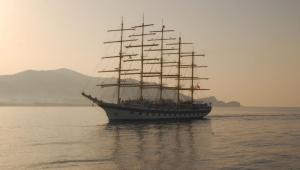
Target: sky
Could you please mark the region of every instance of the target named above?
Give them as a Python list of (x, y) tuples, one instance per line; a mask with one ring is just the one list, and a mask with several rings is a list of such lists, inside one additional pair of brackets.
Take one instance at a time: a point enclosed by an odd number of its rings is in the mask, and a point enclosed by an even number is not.
[(164, 24), (169, 28), (177, 30), (175, 36), (182, 35), (183, 41), (194, 42), (193, 48), (200, 53), (206, 53), (205, 63), (210, 67), (205, 71), (210, 79), (205, 85), (211, 89), (206, 95), (212, 95), (225, 101), (236, 100), (247, 106), (300, 106), (300, 49), (300, 0), (147, 0), (16, 0), (0, 0), (0, 75), (11, 74), (30, 69), (39, 70), (45, 70), (61, 68), (69, 68), (88, 75), (98, 76), (95, 71), (106, 64), (101, 61), (101, 56), (107, 55), (112, 49), (103, 44), (103, 42), (118, 37), (109, 35), (105, 30), (119, 26), (121, 17), (124, 16), (125, 26), (140, 24), (143, 12), (145, 16), (145, 22), (160, 25), (163, 18)]

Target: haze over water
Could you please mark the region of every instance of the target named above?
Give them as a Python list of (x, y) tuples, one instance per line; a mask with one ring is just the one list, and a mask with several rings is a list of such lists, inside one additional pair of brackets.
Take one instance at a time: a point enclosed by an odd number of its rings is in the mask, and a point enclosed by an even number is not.
[(256, 169), (300, 169), (300, 108), (215, 108), (207, 119), (184, 122), (162, 122), (109, 124), (104, 112), (97, 107), (0, 107), (0, 169), (134, 169)]
[[(113, 60), (107, 63), (99, 59), (105, 56), (118, 55), (119, 48), (104, 46), (102, 42), (118, 40), (119, 34), (108, 34), (107, 29), (119, 29), (122, 15), (126, 29), (141, 24), (143, 14), (146, 24), (155, 24), (151, 29), (147, 27), (146, 32), (161, 29), (162, 20), (167, 29), (176, 30), (169, 37), (183, 38), (183, 42), (194, 42), (191, 48), (200, 54), (205, 54), (205, 58), (198, 59), (197, 64), (209, 67), (198, 72), (209, 78), (207, 84), (201, 81), (201, 87), (212, 89), (208, 92), (199, 92), (199, 98), (213, 96), (222, 101), (238, 101), (244, 106), (273, 106), (267, 107), (214, 108), (206, 119), (180, 122), (145, 122), (110, 124), (102, 108), (96, 107), (0, 107), (0, 169), (99, 169), (110, 170), (161, 169), (165, 170), (214, 169), (261, 169), (300, 170), (300, 66), (300, 0), (294, 0), (162, 0), (49, 0), (0, 0), (0, 105), (25, 104), (45, 104), (68, 101), (76, 102), (83, 90), (77, 87), (89, 82), (81, 76), (59, 68), (68, 68), (90, 76), (98, 76), (97, 70), (109, 69), (118, 67), (118, 63)], [(30, 70), (59, 70), (65, 73), (60, 79), (57, 73), (52, 80), (43, 75), (23, 73), (38, 73)], [(107, 77), (117, 76), (107, 73), (100, 76)], [(101, 97), (111, 96), (115, 94), (103, 93)], [(72, 79), (66, 75), (76, 75)], [(100, 95), (99, 91), (90, 95)], [(183, 51), (190, 50), (184, 47)]]
[[(300, 107), (300, 94), (298, 88), (300, 84), (300, 47), (300, 0), (294, 0), (183, 0), (91, 0), (0, 0), (0, 54), (1, 58), (0, 67), (0, 75), (14, 74), (28, 69), (39, 70), (51, 70), (59, 68), (68, 68), (88, 75), (101, 76), (112, 76), (96, 74), (105, 67), (117, 67), (115, 60), (110, 63), (102, 62), (99, 57), (115, 55), (116, 49), (108, 45), (103, 45), (104, 41), (118, 40), (119, 34), (107, 33), (107, 29), (118, 29), (123, 15), (126, 28), (141, 24), (142, 20), (142, 13), (145, 13), (145, 24), (156, 24), (151, 28), (147, 28), (147, 32), (153, 30), (160, 30), (162, 17), (167, 29), (173, 29), (177, 31), (165, 37), (178, 37), (180, 32), (184, 42), (193, 42), (195, 51), (206, 55), (205, 59), (201, 64), (210, 66), (206, 69), (200, 69), (211, 79), (204, 86), (211, 89), (208, 95), (215, 96), (219, 99), (227, 101), (238, 101), (247, 106), (273, 106)], [(95, 68), (97, 64), (100, 68)]]

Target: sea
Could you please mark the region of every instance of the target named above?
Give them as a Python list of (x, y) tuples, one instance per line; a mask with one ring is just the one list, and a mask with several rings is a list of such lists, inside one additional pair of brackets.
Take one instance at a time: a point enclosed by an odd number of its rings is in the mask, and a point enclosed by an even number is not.
[(104, 111), (97, 107), (0, 107), (0, 170), (13, 169), (86, 169), (115, 170), (203, 170), (212, 170), (216, 169), (229, 170), (235, 169), (240, 170), (266, 170), (270, 169), (289, 170), (300, 170), (300, 108), (242, 107), (231, 108), (227, 107), (215, 107), (211, 113), (206, 119), (189, 121), (164, 121), (125, 123), (109, 123)]

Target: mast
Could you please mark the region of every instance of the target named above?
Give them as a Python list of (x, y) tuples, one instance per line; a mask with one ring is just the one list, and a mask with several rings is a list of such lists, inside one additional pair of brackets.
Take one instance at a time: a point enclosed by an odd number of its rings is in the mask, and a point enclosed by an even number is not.
[(165, 27), (162, 23), (161, 38), (161, 49), (160, 54), (161, 52), (160, 61), (160, 95), (159, 99), (160, 101), (162, 100), (163, 82), (162, 78), (163, 72), (163, 47), (164, 43), (163, 45), (164, 40), (163, 42), (164, 34), (164, 29)]
[(192, 53), (192, 62), (191, 75), (192, 79), (191, 77), (191, 102), (193, 105), (194, 99), (194, 66), (195, 68), (194, 63), (194, 50)]
[[(145, 24), (144, 21), (144, 16), (143, 14), (142, 24), (137, 26), (133, 26), (132, 29), (141, 28), (141, 34), (135, 34), (128, 36), (130, 37), (134, 37), (141, 36), (141, 44), (139, 45), (135, 45), (125, 46), (128, 48), (140, 47), (141, 48), (140, 63), (141, 64), (140, 67), (141, 67), (139, 75), (140, 75), (140, 87), (139, 85), (140, 91), (140, 95), (139, 99), (142, 100), (143, 100), (143, 94), (144, 82), (143, 77), (145, 77), (144, 74), (144, 47), (158, 46), (157, 45), (159, 44), (145, 44), (144, 41), (144, 36), (150, 35), (154, 35), (156, 33), (145, 33), (145, 27), (152, 26), (155, 24)], [(137, 59), (136, 61), (138, 61)]]
[(181, 67), (180, 69), (181, 63), (181, 36), (179, 37), (178, 50), (178, 71), (177, 71), (178, 73), (177, 80), (178, 78), (177, 83), (177, 104), (180, 104), (180, 75)]
[(117, 96), (117, 102), (119, 105), (120, 101), (120, 91), (121, 75), (122, 63), (122, 59), (123, 55), (122, 57), (123, 45), (123, 28), (124, 24), (123, 23), (123, 16), (122, 18), (121, 24), (121, 28), (120, 43), (120, 49), (119, 56), (120, 54), (119, 61), (119, 65), (118, 78), (118, 82), (117, 82), (118, 84), (117, 89), (118, 87)]
[(142, 29), (141, 45), (141, 67), (140, 82), (140, 100), (143, 100), (143, 83), (144, 85), (143, 79), (144, 75), (143, 77), (144, 71), (144, 27), (145, 29), (144, 24), (144, 15), (143, 13)]
[(104, 42), (105, 44), (110, 43), (120, 43), (119, 55), (115, 56), (102, 57), (103, 59), (108, 58), (119, 58), (118, 67), (118, 68), (114, 70), (104, 71), (98, 71), (101, 72), (118, 72), (117, 87), (117, 103), (119, 104), (121, 100), (120, 96), (121, 80), (121, 72), (124, 71), (133, 71), (131, 70), (122, 70), (122, 58), (126, 56), (129, 57), (137, 55), (135, 54), (131, 54), (133, 55), (127, 54), (123, 54), (123, 42), (127, 42), (136, 41), (136, 39), (132, 39), (124, 40), (123, 37), (124, 31), (130, 31), (135, 29), (131, 28), (126, 29), (124, 28), (123, 17), (122, 17), (121, 21), (121, 25), (120, 29), (108, 30), (108, 32), (113, 32), (117, 31), (120, 32), (120, 40), (118, 41), (112, 41)]
[[(119, 55), (117, 55), (102, 57), (104, 59), (109, 59), (118, 58), (118, 67), (114, 69), (110, 70), (98, 71), (103, 73), (116, 72), (118, 75), (116, 83), (105, 84), (97, 85), (103, 87), (117, 87), (117, 103), (119, 104), (121, 101), (121, 87), (138, 87), (140, 92), (139, 97), (140, 100), (143, 100), (143, 88), (159, 88), (160, 92), (159, 99), (163, 101), (163, 96), (162, 94), (164, 89), (173, 90), (177, 90), (177, 106), (181, 105), (180, 104), (180, 92), (186, 90), (191, 91), (191, 103), (195, 102), (194, 101), (194, 92), (200, 90), (210, 90), (208, 89), (202, 89), (198, 86), (194, 88), (194, 81), (203, 79), (207, 80), (209, 78), (202, 78), (194, 76), (194, 68), (206, 67), (208, 66), (197, 66), (195, 63), (195, 56), (204, 56), (204, 54), (196, 55), (194, 51), (190, 52), (182, 52), (182, 45), (192, 44), (193, 43), (182, 42), (181, 36), (179, 36), (178, 41), (173, 43), (164, 44), (165, 40), (176, 40), (176, 38), (165, 38), (165, 32), (170, 32), (175, 30), (169, 30), (165, 29), (165, 25), (163, 23), (161, 29), (147, 33), (146, 34), (145, 27), (152, 26), (155, 24), (145, 24), (143, 15), (142, 23), (143, 24), (126, 29), (124, 27), (123, 16), (122, 18), (121, 25), (120, 29), (108, 30), (108, 32), (120, 31), (120, 39), (116, 41), (109, 41), (103, 43), (120, 43)], [(161, 33), (160, 38), (156, 38), (148, 39), (148, 41), (160, 41), (160, 47), (161, 48), (149, 49), (144, 48), (149, 47), (158, 46), (159, 44), (149, 44), (145, 43), (145, 36), (151, 35), (155, 35), (157, 33)], [(122, 62), (136, 62), (136, 61), (140, 62), (140, 69), (126, 69), (122, 68)], [(160, 64), (160, 71), (156, 72), (145, 72), (144, 68), (144, 64)], [(140, 81), (137, 83), (133, 83), (122, 80), (123, 75), (139, 75)], [(139, 28), (141, 28), (140, 33), (136, 34), (129, 35), (129, 37), (141, 37), (138, 39), (124, 39), (124, 31), (131, 31)], [(173, 87), (168, 87), (163, 85), (163, 80), (168, 78), (175, 79), (177, 85)], [(124, 53), (124, 46), (127, 48), (141, 48), (140, 54), (132, 54)], [(144, 56), (144, 51), (155, 51), (160, 52), (160, 57), (156, 58)], [(177, 67), (177, 74), (164, 74), (163, 67)], [(153, 83), (149, 83), (144, 81), (144, 77), (159, 77), (159, 84)], [(191, 68), (191, 77), (181, 75), (181, 68)], [(174, 55), (177, 59), (174, 61), (164, 61), (164, 55)], [(191, 87), (181, 87), (182, 81), (191, 79)], [(188, 56), (192, 57), (191, 64), (187, 64), (183, 63), (181, 57), (188, 57)], [(138, 40), (142, 41), (136, 45), (126, 45), (123, 43), (137, 41)], [(169, 48), (165, 48), (165, 45), (173, 45), (176, 47)], [(140, 56), (137, 58), (130, 58), (133, 56)], [(172, 51), (169, 53), (164, 51)], [(172, 52), (174, 49), (177, 52)]]
[(146, 51), (160, 51), (160, 63), (157, 64), (160, 64), (160, 73), (159, 77), (160, 81), (160, 90), (159, 98), (160, 102), (162, 100), (163, 84), (163, 68), (164, 60), (163, 55), (164, 57), (164, 51), (171, 50), (177, 50), (173, 48), (166, 49), (168, 48), (164, 48), (164, 41), (167, 40), (176, 40), (176, 38), (164, 38), (164, 33), (167, 32), (171, 32), (175, 30), (165, 30), (165, 26), (162, 21), (162, 26), (161, 30), (156, 31), (152, 31), (150, 32), (157, 33), (161, 33), (161, 38), (159, 39), (152, 39), (147, 41), (160, 41), (160, 49), (151, 49)]
[(181, 77), (181, 80), (191, 80), (191, 87), (189, 88), (184, 89), (184, 88), (181, 90), (190, 90), (191, 92), (191, 102), (193, 105), (194, 99), (194, 94), (195, 90), (210, 90), (208, 89), (200, 89), (200, 87), (196, 87), (195, 89), (194, 85), (194, 81), (195, 79), (198, 80), (208, 80), (208, 78), (204, 78), (196, 77), (194, 75), (195, 68), (203, 68), (208, 66), (200, 66), (195, 64), (195, 56), (206, 56), (203, 54), (195, 54), (194, 50), (193, 52), (192, 50), (191, 54), (181, 55), (181, 57), (191, 57), (191, 65), (181, 65), (181, 68), (191, 68), (191, 77)]
[(181, 104), (180, 103), (180, 90), (186, 90), (185, 88), (181, 88), (180, 85), (180, 80), (184, 78), (184, 77), (181, 76), (181, 68), (184, 67), (181, 63), (181, 58), (183, 54), (190, 54), (190, 52), (182, 52), (182, 45), (184, 45), (193, 44), (191, 43), (182, 42), (181, 37), (182, 36), (179, 36), (178, 43), (171, 43), (166, 45), (178, 45), (178, 52), (172, 53), (164, 53), (169, 55), (176, 54), (178, 57), (176, 64), (177, 63), (176, 65), (168, 65), (168, 67), (177, 67), (177, 74), (175, 75), (167, 75), (166, 79), (167, 78), (176, 78), (177, 82), (177, 86), (174, 88), (167, 88), (169, 89), (173, 89), (177, 90), (177, 105)]

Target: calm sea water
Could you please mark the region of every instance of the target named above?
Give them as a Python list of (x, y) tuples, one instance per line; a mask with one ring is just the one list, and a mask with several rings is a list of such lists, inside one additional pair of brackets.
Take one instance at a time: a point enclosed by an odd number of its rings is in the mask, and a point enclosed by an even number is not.
[(300, 108), (215, 108), (206, 120), (200, 120), (184, 122), (165, 122), (109, 124), (104, 112), (100, 109), (95, 107), (0, 107), (0, 169), (109, 169), (122, 169), (126, 170), (147, 169), (231, 169), (300, 169)]

